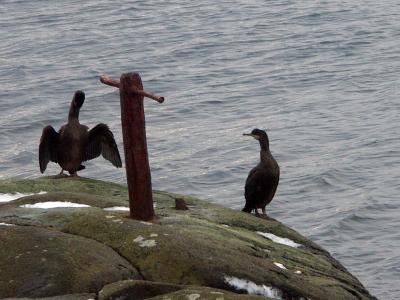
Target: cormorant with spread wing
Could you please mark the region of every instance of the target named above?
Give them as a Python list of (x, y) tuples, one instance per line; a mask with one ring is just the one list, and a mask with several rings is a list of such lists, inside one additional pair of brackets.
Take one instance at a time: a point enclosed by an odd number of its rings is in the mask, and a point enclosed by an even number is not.
[(52, 126), (46, 126), (43, 130), (39, 147), (39, 162), (41, 174), (44, 172), (49, 161), (57, 163), (62, 167), (60, 174), (61, 176), (64, 170), (68, 171), (71, 176), (77, 176), (77, 172), (85, 168), (81, 162), (93, 159), (101, 155), (117, 167), (122, 167), (120, 155), (113, 135), (106, 124), (100, 123), (90, 130), (86, 126), (79, 123), (79, 112), (85, 100), (85, 95), (83, 91), (76, 91), (71, 102), (68, 118), (68, 123), (62, 126), (58, 133)]
[(261, 149), (260, 154), (260, 161), (258, 165), (251, 170), (247, 178), (245, 186), (245, 196), (246, 202), (242, 211), (250, 213), (254, 210), (258, 217), (258, 208), (262, 208), (263, 215), (266, 215), (265, 208), (272, 200), (275, 194), (279, 182), (280, 170), (278, 164), (272, 155), (269, 149), (269, 141), (267, 133), (264, 131), (259, 129), (255, 129), (249, 134), (243, 134), (245, 135), (253, 137), (259, 141)]

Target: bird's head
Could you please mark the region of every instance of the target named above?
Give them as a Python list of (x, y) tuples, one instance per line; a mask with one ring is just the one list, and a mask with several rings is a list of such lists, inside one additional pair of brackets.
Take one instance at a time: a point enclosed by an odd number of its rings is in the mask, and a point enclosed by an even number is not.
[(79, 109), (81, 108), (83, 104), (85, 99), (85, 95), (83, 91), (79, 90), (75, 92), (73, 99), (73, 105)]
[(247, 136), (251, 136), (257, 140), (259, 141), (260, 145), (262, 150), (266, 150), (269, 151), (269, 139), (267, 134), (264, 130), (256, 129), (258, 128), (254, 129), (253, 129), (251, 133), (244, 133), (243, 135)]
[(243, 135), (247, 136), (251, 136), (256, 139), (259, 140), (266, 138), (268, 138), (267, 133), (263, 130), (259, 129), (255, 128), (257, 129), (253, 129), (251, 133), (244, 133)]

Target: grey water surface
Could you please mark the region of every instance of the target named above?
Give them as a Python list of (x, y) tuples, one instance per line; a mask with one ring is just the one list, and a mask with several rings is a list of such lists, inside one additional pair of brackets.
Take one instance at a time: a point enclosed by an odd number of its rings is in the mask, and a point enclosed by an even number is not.
[[(347, 267), (378, 299), (399, 299), (400, 295), (400, 90), (400, 1), (339, 1), (241, 0), (233, 1), (105, 1), (0, 0), (0, 178), (32, 178), (40, 176), (37, 152), (42, 128), (50, 123), (57, 129), (66, 121), (69, 104), (75, 90), (83, 89), (87, 97), (80, 116), (83, 123), (91, 127), (100, 122), (108, 123), (115, 136), (122, 155), (123, 149), (120, 122), (119, 95), (117, 89), (100, 84), (98, 76), (104, 72), (117, 79), (125, 71), (139, 71), (146, 89), (167, 98), (163, 105), (147, 99), (145, 105), (149, 153), (154, 188), (193, 195), (236, 209), (243, 207), (243, 187), (248, 172), (258, 161), (259, 147), (256, 141), (241, 134), (256, 127), (266, 129), (270, 137), (272, 151), (281, 166), (281, 181), (275, 198), (268, 208), (268, 213), (323, 246)], [(125, 170), (115, 168), (102, 158), (87, 163), (82, 176), (125, 183)], [(59, 173), (58, 165), (49, 164), (46, 175)]]

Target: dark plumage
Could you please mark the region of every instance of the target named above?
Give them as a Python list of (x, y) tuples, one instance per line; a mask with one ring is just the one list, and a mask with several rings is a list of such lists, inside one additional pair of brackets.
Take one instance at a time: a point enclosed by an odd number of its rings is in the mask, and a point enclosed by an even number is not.
[(62, 167), (61, 175), (65, 169), (73, 176), (77, 176), (76, 172), (86, 168), (81, 163), (85, 161), (93, 159), (101, 155), (115, 166), (120, 168), (122, 165), (120, 155), (112, 133), (109, 129), (107, 125), (100, 123), (90, 130), (88, 130), (88, 127), (79, 123), (79, 112), (85, 99), (85, 94), (81, 91), (76, 91), (71, 102), (67, 125), (62, 126), (58, 133), (52, 126), (46, 126), (43, 130), (39, 147), (39, 162), (41, 174), (44, 172), (49, 161), (57, 163)]
[(265, 131), (259, 129), (255, 129), (249, 134), (245, 134), (243, 135), (251, 136), (258, 140), (261, 148), (260, 155), (260, 161), (258, 165), (251, 170), (247, 178), (245, 186), (245, 196), (246, 202), (242, 211), (250, 213), (254, 210), (257, 216), (258, 214), (258, 208), (261, 208), (264, 215), (265, 215), (265, 208), (272, 200), (275, 194), (279, 182), (280, 170), (278, 164), (272, 155), (269, 149), (269, 140)]

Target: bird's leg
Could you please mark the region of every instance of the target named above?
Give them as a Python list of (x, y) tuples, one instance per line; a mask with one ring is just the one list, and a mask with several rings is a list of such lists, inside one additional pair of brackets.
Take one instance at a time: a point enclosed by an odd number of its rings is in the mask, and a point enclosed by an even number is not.
[(262, 209), (262, 213), (261, 217), (264, 218), (268, 218), (268, 216), (267, 216), (265, 207), (263, 208)]
[(260, 216), (258, 210), (258, 208), (253, 209), (255, 210), (255, 214), (258, 218)]
[(67, 176), (64, 172), (63, 173), (64, 169), (61, 169), (61, 172), (53, 177), (54, 178), (56, 179), (60, 178), (64, 178), (66, 176)]
[(70, 173), (70, 176), (73, 177), (78, 177), (76, 170), (75, 172)]

